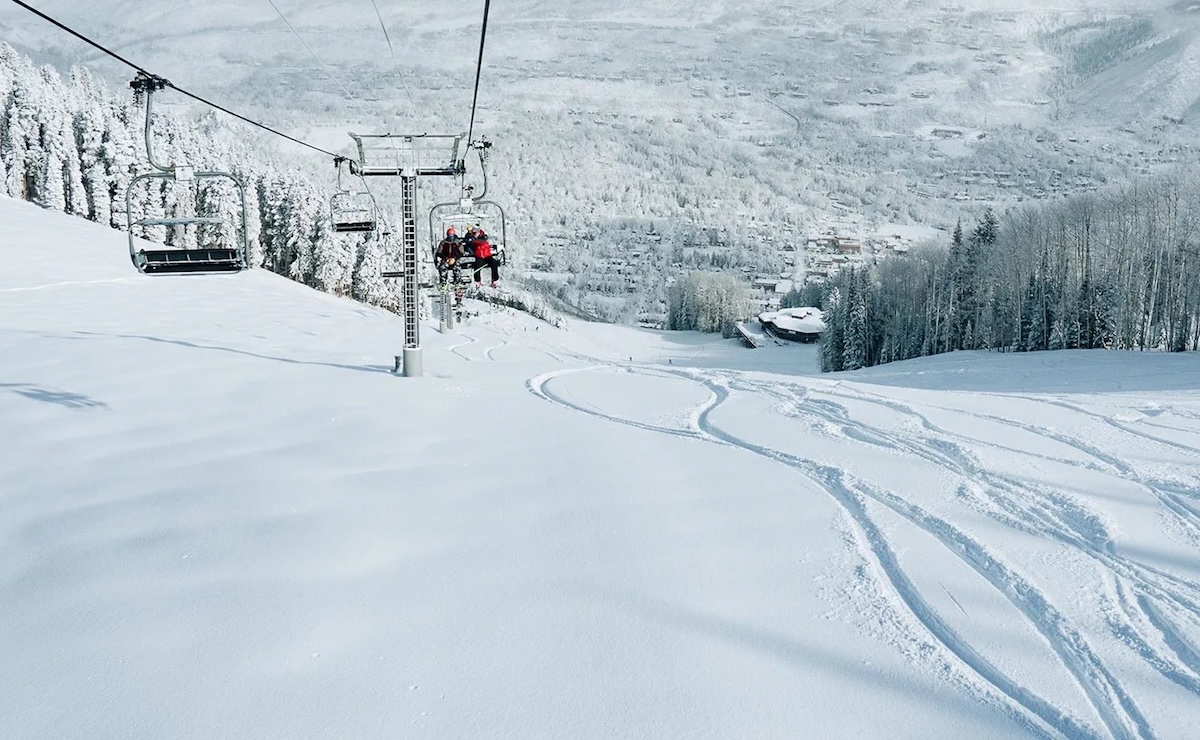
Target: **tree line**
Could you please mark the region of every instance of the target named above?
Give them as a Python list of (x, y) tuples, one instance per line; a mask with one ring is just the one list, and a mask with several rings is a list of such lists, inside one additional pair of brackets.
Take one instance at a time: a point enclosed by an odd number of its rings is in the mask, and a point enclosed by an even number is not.
[(705, 272), (692, 272), (673, 283), (668, 292), (668, 313), (667, 328), (673, 330), (692, 330), (709, 333), (720, 332), (726, 338), (733, 336), (736, 322), (747, 317), (750, 310), (749, 292), (745, 281), (734, 275)]
[(969, 231), (958, 225), (948, 247), (929, 247), (878, 264), (844, 269), (821, 290), (820, 299), (828, 329), (822, 340), (821, 364), (824, 371), (846, 370), (956, 350), (1030, 351), (1056, 349), (1127, 349), (1177, 351), (1200, 350), (1200, 184), (1194, 176), (1175, 174), (1075, 197), (1058, 203), (1026, 206), (998, 216), (989, 209)]
[[(126, 229), (126, 192), (134, 176), (150, 170), (143, 141), (144, 109), (129, 96), (118, 96), (85, 68), (73, 68), (66, 79), (50, 66), (36, 66), (6, 43), (0, 42), (0, 192), (119, 229)], [(391, 246), (377, 239), (333, 233), (327, 197), (311, 173), (283, 163), (260, 141), (225, 127), (210, 112), (196, 118), (177, 115), (156, 106), (153, 124), (157, 159), (174, 163), (185, 162), (198, 168), (228, 170), (247, 186), (247, 237), (252, 263), (315, 288), (395, 309), (399, 304), (396, 288), (378, 276)], [(176, 216), (185, 213), (223, 217), (222, 227), (145, 227), (136, 235), (182, 248), (240, 237), (239, 203), (232, 184), (209, 187), (196, 199), (189, 187), (153, 180), (134, 191), (129, 208), (135, 220), (145, 216)]]

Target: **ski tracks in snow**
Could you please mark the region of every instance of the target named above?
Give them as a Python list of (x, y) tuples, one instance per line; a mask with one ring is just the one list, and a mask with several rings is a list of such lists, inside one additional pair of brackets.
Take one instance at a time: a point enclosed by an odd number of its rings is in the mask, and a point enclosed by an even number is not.
[(77, 281), (64, 281), (39, 285), (18, 287), (0, 288), (0, 293), (22, 293), (64, 287), (87, 285), (94, 285), (112, 283), (128, 283), (138, 278), (133, 277), (115, 277), (117, 278)]
[[(898, 562), (894, 550), (866, 508), (867, 500), (883, 505), (936, 540), (1007, 599), (1049, 643), (1114, 737), (1150, 737), (1149, 726), (1128, 695), (1066, 618), (1052, 606), (1041, 591), (992, 554), (982, 544), (948, 522), (890, 492), (872, 486), (849, 475), (847, 471), (749, 442), (723, 431), (708, 418), (712, 408), (699, 419), (700, 428), (717, 439), (792, 467), (825, 489), (849, 515), (868, 544), (883, 575), (908, 610), (940, 644), (987, 683), (1061, 735), (1068, 737), (1100, 737), (1094, 730), (1014, 680), (974, 648), (930, 605)], [(882, 444), (882, 434), (860, 425), (858, 438)], [(726, 386), (711, 378), (697, 378), (724, 400)], [(936, 460), (936, 451), (925, 458)]]
[(474, 337), (464, 333), (460, 333), (464, 341), (448, 346), (447, 351), (456, 355), (468, 362), (474, 362), (476, 358), (470, 356), (462, 351), (463, 348), (473, 345), (478, 341)]
[(606, 412), (590, 404), (572, 399), (550, 388), (551, 383), (557, 379), (576, 374), (612, 369), (618, 367), (610, 364), (603, 364), (559, 370), (541, 374), (528, 381), (527, 388), (537, 397), (565, 408), (611, 422), (639, 429), (687, 439), (703, 440), (706, 436), (698, 431), (669, 427), (620, 417)]
[[(1072, 496), (1049, 488), (1032, 491), (1030, 485), (1008, 474), (985, 470), (967, 451), (970, 447), (987, 446), (991, 443), (957, 434), (937, 425), (911, 405), (864, 392), (850, 393), (843, 389), (838, 391), (843, 397), (874, 403), (913, 417), (933, 437), (890, 439), (875, 434), (873, 443), (898, 452), (925, 457), (976, 483), (997, 509), (990, 513), (1014, 528), (1054, 540), (1085, 553), (1119, 575), (1130, 577), (1159, 596), (1194, 614), (1200, 614), (1200, 585), (1120, 555), (1103, 520)], [(1193, 545), (1200, 546), (1200, 517), (1189, 502), (1200, 499), (1197, 490), (1179, 482), (1162, 480), (1139, 472), (1134, 465), (1082, 438), (1080, 433), (1071, 434), (999, 416), (955, 409), (956, 413), (1018, 429), (1059, 444), (1077, 453), (1081, 459), (1041, 456), (1060, 464), (1099, 472), (1138, 487), (1161, 506), (1161, 513), (1175, 522)], [(852, 423), (845, 408), (836, 405), (835, 421), (862, 430), (862, 439), (872, 433), (864, 425)], [(1169, 449), (1170, 443), (1117, 427), (1144, 442), (1156, 441)], [(1050, 400), (1049, 403), (1106, 420), (1102, 415)]]
[(464, 340), (447, 346), (446, 350), (469, 362), (483, 361), (492, 362), (512, 362), (496, 355), (505, 351), (534, 353), (541, 357), (547, 357), (559, 364), (565, 364), (563, 357), (552, 351), (529, 341), (515, 341), (514, 336), (519, 337), (528, 335), (532, 338), (533, 332), (517, 333), (503, 322), (493, 322), (492, 324), (479, 327), (496, 336), (496, 341), (486, 347), (476, 357), (463, 350), (482, 342), (472, 332), (458, 331), (458, 335)]
[[(627, 372), (688, 380), (708, 388), (709, 399), (692, 410), (687, 428), (666, 427), (611, 414), (555, 388), (568, 375), (622, 367), (604, 364), (545, 373), (529, 380), (529, 391), (548, 402), (613, 423), (677, 437), (734, 447), (795, 470), (827, 493), (849, 519), (861, 552), (907, 613), (956, 661), (983, 682), (967, 680), (993, 703), (1002, 703), (1038, 736), (1148, 738), (1156, 735), (1133, 696), (1080, 631), (1041, 589), (964, 530), (891, 491), (866, 483), (845, 470), (738, 437), (715, 423), (712, 415), (736, 393), (759, 394), (781, 401), (786, 415), (810, 419), (838, 429), (848, 442), (920, 459), (952, 474), (982, 497), (981, 510), (1007, 526), (1085, 554), (1109, 572), (1118, 614), (1107, 615), (1113, 634), (1164, 677), (1200, 697), (1200, 654), (1176, 623), (1181, 614), (1200, 615), (1200, 592), (1191, 581), (1120, 555), (1104, 522), (1069, 493), (1048, 488), (1032, 491), (1026, 482), (984, 468), (970, 449), (997, 443), (964, 437), (939, 426), (912, 405), (834, 383), (811, 384), (751, 381), (739, 373), (629, 366)], [(931, 537), (1007, 601), (1048, 644), (1102, 722), (1101, 730), (1023, 685), (965, 639), (928, 599), (902, 566), (884, 528), (872, 514), (871, 507), (880, 505)], [(976, 413), (977, 417), (1032, 433), (1066, 446), (1076, 457), (1009, 449), (1021, 454), (1116, 477), (1140, 487), (1182, 522), (1199, 532), (1200, 518), (1187, 503), (1197, 492), (1139, 474), (1129, 463), (1072, 435), (997, 416)], [(855, 420), (839, 399), (876, 404), (912, 419), (917, 433), (895, 434)], [(967, 612), (948, 590), (941, 586), (965, 616)]]
[[(974, 487), (994, 508), (984, 512), (1016, 530), (1049, 539), (1090, 557), (1107, 572), (1115, 593), (1113, 600), (1123, 618), (1109, 614), (1109, 625), (1115, 637), (1129, 646), (1159, 674), (1200, 698), (1200, 659), (1174, 621), (1200, 616), (1200, 585), (1120, 554), (1100, 518), (1066, 493), (1049, 489), (1031, 489), (1030, 485), (1005, 474), (988, 471), (973, 460), (967, 449), (988, 444), (943, 430), (912, 406), (863, 391), (855, 392), (841, 388), (829, 394), (874, 403), (914, 417), (922, 430), (934, 436), (887, 438), (851, 420), (846, 409), (837, 404), (812, 404), (808, 408), (843, 426), (846, 434), (894, 451), (914, 455), (937, 463), (974, 483)], [(1196, 543), (1195, 514), (1182, 499), (1194, 492), (1139, 474), (1131, 464), (1072, 434), (1054, 431), (1008, 418), (956, 409), (955, 412), (1016, 428), (1064, 445), (1085, 459), (1053, 458), (1056, 462), (1101, 472), (1140, 487), (1160, 504), (1165, 515), (1175, 517), (1190, 528), (1191, 540)], [(1164, 606), (1170, 608), (1175, 617), (1165, 615)]]
[(465, 333), (459, 333), (464, 341), (448, 346), (446, 350), (468, 362), (509, 362), (496, 356), (501, 350), (516, 350), (536, 353), (549, 358), (560, 364), (564, 362), (562, 358), (551, 352), (531, 345), (516, 343), (503, 339), (484, 348), (476, 357), (464, 350), (480, 343), (479, 339)]

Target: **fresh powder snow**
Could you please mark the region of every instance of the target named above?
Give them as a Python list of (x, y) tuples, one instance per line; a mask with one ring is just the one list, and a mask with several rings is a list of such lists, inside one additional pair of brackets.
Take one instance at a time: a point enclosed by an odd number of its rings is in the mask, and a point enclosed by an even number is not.
[(255, 270), (233, 275), (142, 276), (130, 265), (122, 233), (0, 197), (0, 710), (0, 738), (326, 737), (385, 738), (1196, 737), (1200, 706), (1200, 356), (1128, 352), (954, 353), (848, 373), (817, 375), (816, 347), (768, 342), (758, 349), (704, 335), (572, 322), (560, 329), (518, 312), (471, 301), (472, 316), (451, 333), (423, 324), (425, 377), (401, 378), (390, 371), (404, 341), (401, 318)]

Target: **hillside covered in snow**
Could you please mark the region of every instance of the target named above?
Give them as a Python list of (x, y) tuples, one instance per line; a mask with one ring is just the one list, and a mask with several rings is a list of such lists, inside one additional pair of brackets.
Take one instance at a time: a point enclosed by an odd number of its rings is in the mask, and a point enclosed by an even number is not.
[[(974, 223), (989, 206), (1000, 213), (1017, 204), (1050, 202), (1196, 164), (1197, 12), (1192, 2), (1075, 0), (1047, 5), (1026, 0), (794, 2), (528, 2), (497, 3), (493, 9), (480, 91), (477, 131), (494, 140), (492, 191), (512, 215), (513, 271), (587, 315), (628, 322), (665, 313), (669, 279), (694, 269), (724, 271), (749, 278), (804, 276), (803, 257), (784, 251), (828, 231), (854, 240), (913, 229), (944, 244), (959, 218)], [(250, 5), (223, 0), (201, 4), (44, 0), (37, 5), (177, 83), (325, 147), (344, 147), (348, 131), (464, 131), (472, 98), (481, 4), (472, 0), (372, 4), (286, 0)], [(83, 64), (122, 88), (130, 71), (15, 7), (0, 7), (0, 36), (41, 62)], [(433, 203), (454, 195), (445, 184), (429, 183), (422, 197)], [(311, 162), (314, 182), (333, 173), (319, 158)]]
[(389, 372), (404, 335), (399, 317), (256, 270), (231, 275), (145, 276), (132, 269), (121, 233), (0, 196), (0, 518), (0, 736), (7, 738), (310, 737), (1189, 737), (1200, 723), (1200, 365), (1197, 354), (1082, 352), (1007, 354), (960, 352), (848, 373), (816, 375), (816, 349), (792, 344), (751, 350), (712, 336), (579, 323), (560, 328), (481, 303), (455, 333), (422, 326), (427, 376), (401, 379)]

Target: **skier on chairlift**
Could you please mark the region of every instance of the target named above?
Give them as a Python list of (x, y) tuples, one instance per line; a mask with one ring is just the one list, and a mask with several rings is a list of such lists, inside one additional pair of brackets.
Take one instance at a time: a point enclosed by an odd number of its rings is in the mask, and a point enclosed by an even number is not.
[(468, 242), (472, 248), (475, 259), (474, 280), (477, 286), (481, 286), (481, 271), (486, 264), (490, 269), (491, 287), (498, 287), (499, 276), (498, 263), (487, 235), (481, 228), (475, 225), (469, 233)]
[(463, 255), (463, 245), (457, 236), (455, 228), (452, 226), (447, 229), (445, 236), (438, 246), (435, 256), (435, 266), (438, 271), (441, 285), (445, 285), (452, 276), (455, 283), (459, 282), (460, 270), (460, 262)]
[(462, 238), (462, 247), (464, 254), (474, 256), (476, 227), (473, 225), (467, 225), (465, 233)]

